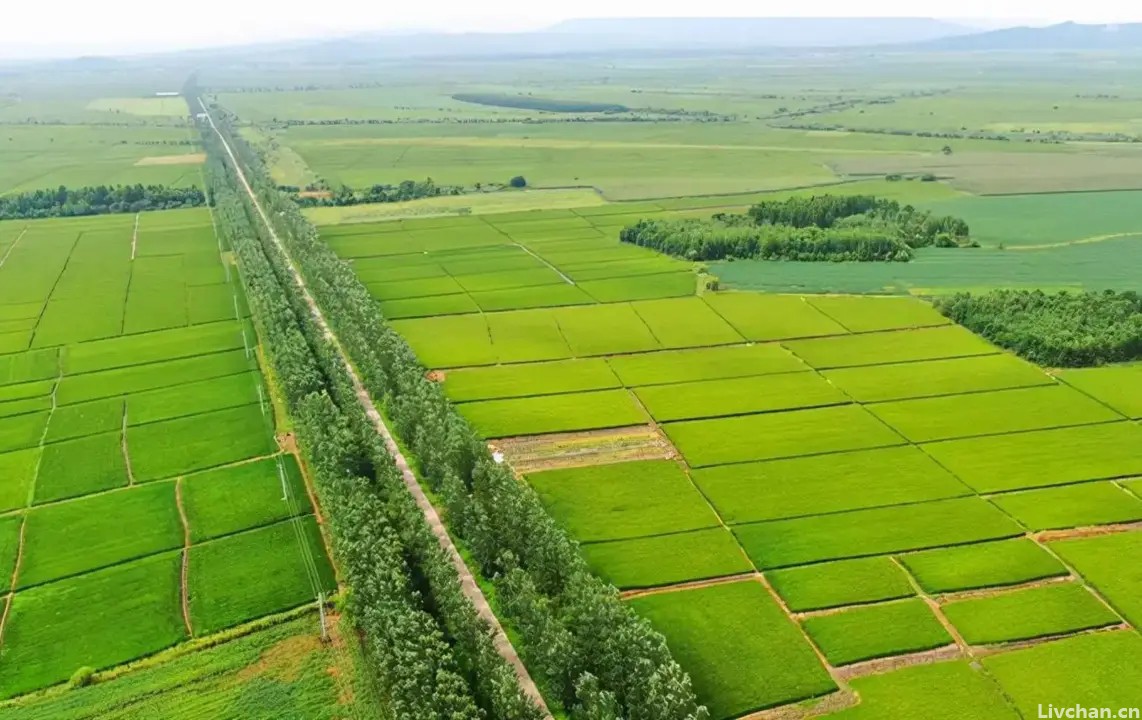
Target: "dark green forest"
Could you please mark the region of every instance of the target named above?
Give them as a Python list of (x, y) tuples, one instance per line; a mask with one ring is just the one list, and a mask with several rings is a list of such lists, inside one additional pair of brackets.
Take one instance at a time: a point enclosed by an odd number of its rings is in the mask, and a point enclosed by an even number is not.
[(1121, 292), (1116, 291), (1048, 294), (1041, 291), (1013, 290), (997, 290), (986, 294), (959, 293), (936, 301), (936, 307), (948, 317), (1000, 346), (1011, 350), (1029, 360), (1046, 367), (1082, 367), (1142, 359), (1142, 297), (1133, 291)]
[(970, 229), (965, 221), (951, 216), (939, 216), (891, 201), (870, 196), (845, 196), (823, 195), (756, 204), (745, 215), (718, 213), (710, 219), (643, 220), (621, 231), (619, 240), (691, 260), (753, 259), (804, 261), (909, 261), (913, 256), (913, 249), (927, 246), (958, 247), (970, 244)]
[(53, 190), (39, 190), (22, 193), (0, 196), (0, 220), (82, 216), (116, 213), (134, 213), (148, 211), (195, 207), (207, 204), (207, 196), (201, 189), (193, 187), (177, 188), (159, 185), (137, 185), (105, 185), (74, 188), (63, 186)]

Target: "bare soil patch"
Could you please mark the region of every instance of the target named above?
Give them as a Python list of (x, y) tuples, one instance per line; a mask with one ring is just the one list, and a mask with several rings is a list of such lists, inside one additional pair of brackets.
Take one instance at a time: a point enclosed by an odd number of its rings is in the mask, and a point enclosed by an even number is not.
[(657, 430), (647, 425), (590, 431), (530, 436), (497, 440), (489, 446), (493, 452), (502, 452), (515, 470), (522, 474), (547, 470), (656, 459), (674, 459), (678, 454), (669, 441)]
[(191, 154), (156, 156), (144, 157), (138, 160), (134, 165), (138, 167), (147, 166), (193, 165), (201, 165), (205, 163), (206, 159), (205, 153), (189, 153)]
[(961, 650), (956, 644), (950, 644), (942, 647), (916, 653), (875, 659), (842, 667), (835, 670), (837, 676), (847, 681), (853, 678), (885, 673), (905, 667), (951, 660), (961, 656)]
[(1071, 529), (1066, 530), (1044, 531), (1032, 535), (1033, 539), (1041, 543), (1046, 543), (1063, 540), (1075, 539), (1142, 530), (1142, 522), (1133, 522)]
[(286, 682), (293, 682), (301, 677), (307, 656), (322, 650), (321, 638), (315, 634), (307, 633), (282, 640), (262, 653), (257, 662), (242, 669), (236, 678), (243, 682), (259, 677), (269, 677)]

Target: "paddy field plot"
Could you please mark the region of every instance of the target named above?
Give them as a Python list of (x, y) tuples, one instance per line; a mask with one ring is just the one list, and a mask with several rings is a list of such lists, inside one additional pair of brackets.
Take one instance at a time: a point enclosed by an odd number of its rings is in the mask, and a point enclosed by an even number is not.
[[(838, 720), (867, 720), (902, 717), (923, 717), (932, 720), (1017, 720), (1021, 716), (1005, 699), (1002, 691), (993, 681), (974, 669), (967, 662), (958, 661), (916, 665), (884, 673), (855, 678), (852, 682), (852, 688), (860, 694), (860, 704), (830, 715)], [(932, 688), (939, 688), (939, 692), (932, 692)]]
[(448, 372), (444, 384), (445, 393), (455, 402), (459, 402), (567, 393), (607, 389), (621, 386), (620, 381), (604, 359), (585, 359), (497, 366), (493, 367), (462, 369)]
[[(711, 528), (695, 531), (582, 545), (581, 551), (592, 571), (608, 582), (621, 589), (647, 588), (735, 575), (752, 571), (752, 566), (731, 534), (723, 528)], [(671, 558), (670, 562), (663, 562), (663, 558)]]
[(782, 374), (644, 387), (636, 389), (636, 395), (657, 422), (662, 422), (759, 413), (847, 404), (852, 401), (846, 395), (815, 373), (786, 373)]
[(783, 344), (809, 365), (819, 370), (881, 364), (896, 363), (991, 354), (999, 352), (995, 347), (960, 326), (948, 326), (921, 329), (862, 334), (816, 339), (787, 341)]
[(1055, 384), (1050, 376), (1037, 367), (1012, 355), (1004, 353), (971, 357), (898, 363), (826, 370), (821, 373), (831, 382), (857, 401), (868, 403), (1019, 388)]
[(806, 366), (777, 343), (739, 345), (728, 347), (704, 348), (615, 356), (607, 359), (608, 364), (623, 383), (630, 387), (670, 384), (808, 370)]
[[(697, 467), (881, 447), (906, 444), (902, 437), (882, 424), (864, 409), (853, 405), (831, 407), (735, 417), (670, 423), (664, 426), (665, 432), (693, 466)], [(764, 443), (756, 442), (763, 437)]]
[[(65, 681), (79, 666), (106, 668), (147, 655), (189, 638), (308, 602), (317, 591), (306, 575), (304, 554), (328, 577), (328, 560), (320, 543), (293, 528), (312, 510), (293, 457), (283, 456), (274, 436), (277, 422), (255, 353), (257, 341), (234, 266), (220, 250), (207, 209), (145, 213), (121, 216), (18, 222), (28, 232), (0, 269), (0, 316), (27, 318), (24, 343), (0, 350), (0, 410), (0, 452), (0, 558), (10, 611), (0, 630), (6, 658), (0, 664), (0, 696), (6, 697)], [(259, 547), (246, 548), (259, 562), (244, 564), (211, 546), (263, 528)], [(229, 599), (236, 587), (261, 587), (238, 602)], [(186, 552), (192, 560), (185, 584), (181, 569)], [(193, 608), (189, 618), (183, 618), (182, 598)], [(17, 541), (24, 539), (17, 566)]]
[(1142, 457), (1136, 450), (1142, 440), (1142, 429), (1129, 421), (928, 443), (923, 450), (978, 492), (995, 492), (1132, 476), (1142, 473)]
[(1028, 539), (1013, 539), (928, 550), (901, 555), (899, 559), (924, 590), (935, 594), (1007, 585), (1013, 585), (1069, 574), (1067, 568), (1041, 546)]
[(1030, 639), (1119, 624), (1121, 618), (1079, 583), (1056, 583), (1033, 588), (1015, 590), (987, 597), (949, 602), (942, 606), (942, 611), (969, 644), (979, 645)]
[(1142, 532), (1136, 531), (1064, 540), (1050, 543), (1049, 547), (1079, 572), (1120, 614), (1137, 628), (1142, 621), (1142, 570), (1137, 563), (1123, 563), (1121, 559), (1137, 557), (1142, 547)]
[(808, 617), (804, 621), (804, 626), (810, 637), (821, 649), (830, 663), (837, 666), (883, 657), (927, 650), (951, 644), (953, 640), (925, 603), (917, 598), (850, 609), (834, 613)]
[(774, 569), (820, 561), (877, 555), (1020, 536), (1024, 532), (1017, 524), (989, 503), (977, 498), (961, 498), (924, 503), (733, 526), (733, 530), (747, 552), (760, 569)]
[(797, 612), (820, 610), (849, 605), (858, 605), (910, 597), (916, 594), (903, 570), (888, 557), (879, 556), (829, 562), (766, 572), (766, 577), (791, 610)]
[(536, 490), (551, 514), (580, 542), (588, 542), (660, 535), (718, 526), (717, 517), (679, 464), (673, 461), (661, 460), (549, 471), (528, 475), (528, 481)]
[(752, 341), (766, 341), (829, 335), (838, 335), (847, 333), (844, 327), (808, 303), (801, 296), (787, 295), (765, 295), (753, 293), (719, 293), (704, 298), (709, 305), (742, 335)]
[(949, 320), (927, 303), (917, 299), (900, 297), (854, 296), (820, 296), (806, 296), (807, 302), (839, 323), (853, 333), (936, 326), (950, 324)]
[(1000, 685), (1024, 716), (1034, 716), (1039, 706), (1049, 704), (1058, 707), (1138, 707), (1142, 701), (1142, 686), (1135, 682), (1124, 682), (1124, 678), (1134, 678), (1142, 658), (1142, 639), (1136, 631), (1126, 630), (1086, 634), (987, 657), (982, 660), (983, 667)]
[(484, 437), (495, 438), (608, 428), (644, 424), (648, 418), (625, 388), (584, 393), (481, 401), (461, 404), (457, 409)]
[(818, 696), (833, 691), (835, 685), (793, 622), (786, 616), (760, 583), (748, 580), (692, 590), (648, 596), (631, 601), (631, 605), (659, 631), (664, 634), (675, 657), (690, 673), (699, 701), (707, 705), (713, 718), (730, 718), (752, 711)]
[(897, 401), (867, 405), (868, 409), (888, 425), (913, 442), (920, 443), (962, 437), (1000, 434), (1057, 427), (1113, 422), (1123, 419), (1121, 415), (1083, 394), (1064, 386), (1048, 386)]
[(918, 449), (910, 446), (893, 447), (698, 468), (693, 471), (694, 480), (728, 524), (736, 524), (960, 497), (972, 494), (971, 490)]
[(1072, 369), (1061, 371), (1056, 375), (1060, 380), (1102, 402), (1128, 418), (1137, 419), (1142, 418), (1142, 363), (1107, 367)]
[(1115, 483), (1105, 482), (1096, 482), (1000, 494), (990, 497), (992, 502), (1031, 530), (1038, 531), (1132, 522), (1142, 519), (1142, 500)]

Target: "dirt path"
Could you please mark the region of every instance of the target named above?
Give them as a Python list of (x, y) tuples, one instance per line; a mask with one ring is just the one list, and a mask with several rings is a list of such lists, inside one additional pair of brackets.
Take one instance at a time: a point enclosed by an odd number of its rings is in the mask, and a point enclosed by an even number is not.
[(128, 480), (128, 487), (135, 486), (135, 480), (128, 448), (127, 432), (128, 426), (128, 420), (126, 403), (124, 405), (123, 416), (121, 430), (121, 448)]
[(200, 101), (203, 112), (226, 152), (239, 180), (278, 250), (286, 260), (295, 283), (301, 291), (315, 321), (325, 337), (333, 344), (350, 377), (360, 403), (383, 440), (402, 476), (403, 481), (422, 512), (428, 525), (451, 560), (459, 576), (462, 590), (474, 607), (478, 615), (490, 626), (497, 651), (513, 668), (518, 678), (521, 689), (543, 712), (548, 720), (552, 717), (542, 696), (466, 564), (451, 539), (436, 510), (426, 496), (388, 428), (309, 290), (299, 270), (293, 262), (259, 202), (227, 140), (218, 129), (207, 107)]
[(176, 479), (175, 488), (176, 502), (183, 530), (184, 540), (180, 577), (180, 598), (182, 614), (188, 637), (193, 638), (194, 634), (190, 616), (188, 584), (189, 556), (191, 541), (189, 525), (185, 510), (183, 499), (183, 478)]
[(132, 237), (131, 254), (130, 260), (135, 261), (137, 254), (137, 249), (138, 231), (140, 220), (140, 213), (136, 213)]
[(571, 278), (560, 270), (555, 266), (541, 257), (525, 246), (517, 242), (513, 243), (529, 255), (538, 260), (557, 274), (569, 285), (575, 286), (576, 284)]
[(0, 267), (3, 267), (11, 253), (16, 248), (20, 241), (27, 233), (27, 228), (25, 228), (16, 238), (6, 251), (2, 257), (0, 257)]
[(25, 545), (25, 532), (27, 520), (27, 513), (24, 514), (19, 533), (15, 565), (9, 580), (9, 589), (6, 597), (2, 615), (0, 615), (0, 648), (3, 648), (4, 632), (14, 598), (21, 563)]

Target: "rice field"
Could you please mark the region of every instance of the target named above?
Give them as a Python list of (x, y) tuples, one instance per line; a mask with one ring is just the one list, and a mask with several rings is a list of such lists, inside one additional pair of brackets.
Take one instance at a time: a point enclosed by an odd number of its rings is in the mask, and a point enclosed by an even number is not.
[[(831, 694), (839, 684), (861, 689), (860, 702), (837, 717), (925, 716), (945, 697), (959, 697), (980, 718), (1015, 716), (1000, 692), (962, 659), (986, 646), (988, 662), (1020, 657), (1022, 643), (1067, 643), (1138, 621), (1142, 577), (1121, 567), (1142, 533), (1142, 456), (1134, 366), (1050, 373), (993, 346), (915, 298), (701, 290), (687, 264), (613, 242), (615, 230), (646, 212), (604, 204), (591, 207), (324, 227), (327, 242), (352, 263), (377, 299), (379, 311), (407, 340), (463, 416), (510, 461), (526, 466), (520, 477), (579, 546), (591, 570), (613, 585), (663, 634), (717, 720)], [(910, 668), (911, 657), (946, 661)], [(515, 300), (489, 306), (488, 292)], [(878, 662), (902, 667), (877, 676)]]
[[(0, 628), (5, 657), (0, 664), (0, 697), (6, 698), (66, 681), (79, 667), (110, 668), (247, 621), (304, 604), (334, 583), (326, 554), (313, 525), (311, 507), (296, 459), (279, 447), (275, 436), (277, 421), (255, 352), (258, 341), (234, 267), (216, 238), (208, 210), (181, 210), (129, 215), (0, 223), (0, 237), (12, 237), (0, 269), (0, 317), (8, 318), (0, 349), (0, 591), (6, 612)], [(313, 556), (319, 575), (309, 577), (302, 553)]]

